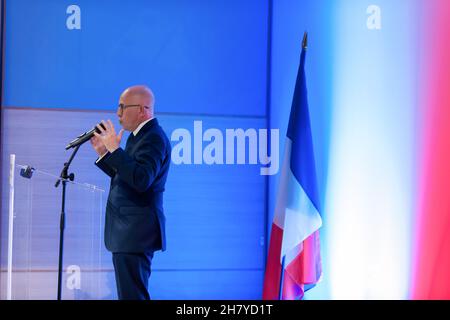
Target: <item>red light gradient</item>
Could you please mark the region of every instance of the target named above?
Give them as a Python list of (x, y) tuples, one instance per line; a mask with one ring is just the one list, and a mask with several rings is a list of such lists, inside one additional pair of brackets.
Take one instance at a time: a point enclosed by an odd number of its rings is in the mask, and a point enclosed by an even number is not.
[(419, 110), (419, 123), (423, 124), (421, 128), (421, 139), (419, 156), (420, 162), (418, 196), (415, 253), (411, 295), (413, 299), (450, 299), (450, 0), (433, 0), (424, 2), (423, 12), (425, 16), (423, 25), (421, 65), (422, 73), (419, 80), (419, 88), (421, 96)]

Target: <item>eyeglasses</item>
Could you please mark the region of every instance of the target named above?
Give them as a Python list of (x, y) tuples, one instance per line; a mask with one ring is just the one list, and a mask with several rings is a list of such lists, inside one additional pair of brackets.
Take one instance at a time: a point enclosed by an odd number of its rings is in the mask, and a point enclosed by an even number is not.
[[(122, 113), (124, 109), (131, 107), (139, 107), (143, 105), (137, 104), (126, 105), (124, 104), (119, 104), (118, 106), (118, 110), (119, 108)], [(143, 106), (144, 108), (149, 109), (149, 107), (147, 106)]]

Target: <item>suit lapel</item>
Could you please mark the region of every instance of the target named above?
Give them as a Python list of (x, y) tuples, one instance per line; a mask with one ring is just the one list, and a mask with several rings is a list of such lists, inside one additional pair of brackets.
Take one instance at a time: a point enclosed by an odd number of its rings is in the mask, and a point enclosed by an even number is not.
[(125, 148), (125, 151), (129, 151), (141, 137), (143, 135), (153, 127), (159, 124), (156, 118), (153, 118), (141, 128), (136, 136), (134, 136), (133, 132), (130, 133), (127, 140)]

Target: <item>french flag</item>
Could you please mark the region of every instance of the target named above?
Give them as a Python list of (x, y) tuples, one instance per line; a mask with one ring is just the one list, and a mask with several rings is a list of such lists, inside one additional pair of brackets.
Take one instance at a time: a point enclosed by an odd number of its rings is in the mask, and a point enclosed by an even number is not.
[(308, 107), (305, 73), (305, 60), (307, 44), (307, 34), (305, 33), (303, 40), (302, 50), (290, 115), (276, 205), (273, 222), (264, 282), (263, 295), (263, 300), (298, 300), (304, 298), (304, 292), (314, 286), (320, 279), (322, 272), (319, 231), (322, 224), (319, 202), (311, 130)]

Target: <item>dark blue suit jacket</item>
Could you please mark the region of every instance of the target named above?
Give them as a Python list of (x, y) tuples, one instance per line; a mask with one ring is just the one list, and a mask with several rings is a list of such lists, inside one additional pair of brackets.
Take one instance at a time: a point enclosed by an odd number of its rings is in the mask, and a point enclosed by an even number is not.
[(171, 148), (169, 140), (155, 118), (143, 126), (136, 136), (130, 133), (125, 150), (119, 148), (113, 152), (106, 155), (95, 164), (112, 178), (106, 209), (105, 231), (104, 238), (106, 248), (112, 252), (146, 252), (160, 250), (165, 250), (165, 218), (163, 208), (163, 194), (170, 164)]

